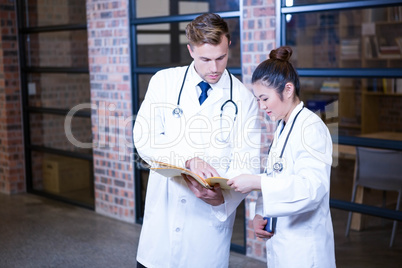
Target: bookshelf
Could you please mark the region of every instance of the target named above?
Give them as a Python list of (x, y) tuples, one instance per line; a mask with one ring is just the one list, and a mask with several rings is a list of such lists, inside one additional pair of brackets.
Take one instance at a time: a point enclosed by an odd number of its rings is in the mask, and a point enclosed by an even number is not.
[[(339, 21), (340, 49), (339, 56), (341, 68), (400, 68), (402, 65), (402, 47), (400, 46), (402, 35), (402, 5), (392, 7), (354, 10), (349, 13), (340, 14)], [(340, 104), (340, 126), (358, 129), (361, 134), (376, 132), (381, 131), (383, 127), (380, 122), (382, 110), (387, 109), (387, 103), (402, 103), (402, 78), (363, 78), (353, 86), (351, 86), (351, 79), (346, 79), (340, 78), (339, 102)], [(354, 105), (360, 108), (360, 114), (354, 106)], [(393, 122), (397, 124), (402, 124), (401, 122)], [(402, 125), (396, 128), (402, 129)]]
[[(372, 68), (377, 69), (402, 68), (402, 6), (396, 6), (355, 9), (339, 12), (328, 12), (294, 15), (287, 26), (287, 43), (295, 47), (292, 61), (297, 68), (312, 68), (323, 69), (344, 68), (349, 69)], [(378, 131), (387, 131), (402, 132), (402, 122), (400, 113), (395, 107), (402, 111), (402, 72), (400, 77), (389, 78), (379, 77), (372, 78), (362, 77), (301, 77), (301, 98), (309, 108), (313, 107), (322, 112), (322, 106), (338, 100), (338, 114), (339, 135), (355, 136)], [(392, 123), (387, 123), (387, 112), (392, 115)], [(327, 117), (324, 112), (323, 118)]]

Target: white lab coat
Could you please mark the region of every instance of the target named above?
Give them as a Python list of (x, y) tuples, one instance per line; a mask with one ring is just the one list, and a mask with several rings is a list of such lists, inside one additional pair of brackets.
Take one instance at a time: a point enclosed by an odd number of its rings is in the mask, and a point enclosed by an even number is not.
[[(222, 177), (231, 178), (242, 173), (255, 173), (259, 170), (260, 132), (257, 103), (251, 92), (233, 76), (233, 100), (238, 106), (238, 113), (235, 126), (228, 142), (217, 141), (216, 136), (220, 137), (221, 129), (228, 130), (228, 122), (233, 122), (234, 110), (222, 122), (222, 129), (219, 118), (222, 104), (230, 98), (229, 74), (225, 71), (219, 82), (213, 85), (206, 101), (200, 107), (196, 86), (202, 80), (191, 63), (180, 99), (180, 107), (184, 110), (181, 118), (173, 117), (172, 112), (177, 104), (179, 92), (187, 66), (172, 68), (160, 71), (153, 76), (135, 122), (134, 131), (134, 142), (139, 155), (146, 161), (153, 159), (184, 167), (186, 160), (198, 156), (213, 165)], [(245, 195), (229, 190), (222, 191), (226, 202), (219, 206), (212, 206), (195, 197), (181, 177), (166, 178), (152, 171), (149, 177), (144, 218), (137, 255), (137, 260), (148, 268), (159, 267), (228, 267), (230, 244), (236, 208)]]
[(267, 174), (261, 174), (262, 197), (257, 200), (256, 214), (269, 217), (277, 217), (276, 234), (266, 242), (267, 264), (268, 268), (311, 267), (328, 268), (335, 267), (335, 261), (333, 229), (329, 205), (330, 193), (330, 173), (332, 161), (332, 141), (327, 127), (318, 116), (306, 108), (303, 109), (297, 118), (286, 145), (283, 156), (284, 170), (279, 174), (272, 171), (272, 165), (278, 161), (280, 154), (296, 114), (303, 106), (302, 102), (293, 111), (282, 133), (278, 136), (284, 122), (278, 125), (267, 163)]

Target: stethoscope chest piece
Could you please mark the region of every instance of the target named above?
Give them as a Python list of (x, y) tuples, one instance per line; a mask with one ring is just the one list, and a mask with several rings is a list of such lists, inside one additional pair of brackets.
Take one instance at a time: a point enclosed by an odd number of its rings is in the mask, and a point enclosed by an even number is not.
[(179, 107), (175, 107), (177, 108), (173, 109), (172, 113), (175, 118), (180, 118), (182, 116), (183, 112), (183, 110)]
[[(272, 167), (272, 170), (277, 173), (281, 173), (283, 170), (283, 163), (280, 161), (284, 161), (282, 159), (284, 151), (286, 147), (287, 142), (292, 131), (294, 125), (298, 116), (303, 109), (305, 107), (302, 107), (302, 108), (296, 115), (293, 121), (286, 138), (283, 146), (279, 157), (279, 161), (274, 163)], [(268, 155), (269, 155), (271, 148), (271, 146), (268, 151)]]
[(278, 173), (282, 172), (283, 168), (283, 164), (280, 162), (276, 162), (275, 164), (274, 162), (273, 169), (274, 171)]

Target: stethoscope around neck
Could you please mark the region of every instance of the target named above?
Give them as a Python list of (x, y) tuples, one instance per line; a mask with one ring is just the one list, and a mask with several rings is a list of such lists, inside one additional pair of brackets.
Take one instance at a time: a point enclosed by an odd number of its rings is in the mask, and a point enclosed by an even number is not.
[[(231, 104), (232, 104), (235, 110), (234, 114), (233, 125), (237, 117), (238, 112), (238, 108), (236, 104), (233, 100), (232, 98), (233, 88), (233, 81), (231, 75), (231, 74), (228, 69), (226, 69), (228, 73), (230, 81), (230, 99), (226, 100), (222, 105), (220, 109), (221, 110), (220, 115), (220, 126), (222, 130), (222, 118), (224, 109), (226, 105)], [(184, 76), (182, 84), (179, 93), (176, 108), (173, 109), (172, 114), (175, 118), (179, 118), (183, 115), (183, 111), (180, 105), (181, 96), (186, 79), (188, 71), (191, 65), (189, 65), (186, 70)], [(222, 138), (220, 141), (225, 143), (228, 139), (230, 135), (231, 131), (230, 130), (228, 137), (225, 139)]]
[[(277, 161), (273, 164), (272, 168), (274, 172), (278, 173), (282, 172), (283, 168), (283, 164), (281, 161), (285, 149), (290, 135), (292, 131), (294, 125), (298, 116), (303, 109), (305, 107), (302, 107), (302, 108), (296, 115), (293, 121), (290, 129), (288, 133), (281, 151), (281, 153), (279, 157), (279, 161)], [(269, 154), (271, 149), (274, 142), (273, 141), (268, 151), (268, 156)], [(265, 173), (267, 173), (267, 169), (266, 167)]]

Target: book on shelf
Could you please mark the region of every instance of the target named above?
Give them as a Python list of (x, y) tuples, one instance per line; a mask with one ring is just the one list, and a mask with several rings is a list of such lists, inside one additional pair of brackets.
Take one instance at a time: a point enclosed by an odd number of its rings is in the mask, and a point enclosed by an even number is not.
[(389, 94), (398, 93), (402, 93), (402, 79), (396, 78), (369, 78), (368, 80), (367, 91), (370, 92), (388, 93)]
[(339, 81), (334, 81), (326, 80), (328, 81), (324, 81), (320, 89), (320, 91), (325, 92), (339, 92), (340, 88), (340, 84)]
[(401, 58), (401, 50), (398, 44), (398, 38), (402, 37), (402, 24), (398, 22), (396, 23), (391, 23), (382, 25), (378, 25), (378, 29), (376, 37), (376, 40), (378, 44), (379, 58)]
[(374, 36), (365, 36), (364, 39), (364, 49), (365, 57), (369, 59), (378, 57), (378, 50), (376, 42)]
[(390, 7), (390, 12), (389, 17), (390, 21), (402, 21), (402, 6), (393, 6), (395, 7)]
[(396, 79), (392, 79), (382, 78), (382, 91), (385, 93), (394, 93), (396, 92), (395, 85)]
[(325, 112), (327, 104), (331, 101), (327, 100), (307, 100), (306, 103), (306, 108), (314, 112), (320, 111), (318, 112)]
[(388, 17), (388, 14), (387, 9), (383, 8), (375, 8), (377, 9), (371, 8), (373, 9), (369, 9), (369, 13), (368, 17), (369, 21), (375, 22), (382, 21), (387, 21)]
[(346, 59), (356, 59), (360, 58), (360, 39), (358, 38), (354, 39), (345, 39), (341, 40), (341, 56)]
[(151, 163), (150, 170), (158, 173), (166, 177), (182, 177), (182, 174), (188, 175), (194, 178), (199, 184), (208, 189), (212, 189), (215, 184), (219, 184), (222, 189), (232, 189), (227, 183), (228, 179), (221, 177), (214, 177), (204, 178), (198, 174), (193, 172), (188, 169), (180, 167), (166, 163), (157, 161), (152, 161)]
[(395, 81), (394, 87), (395, 86), (394, 92), (400, 94), (402, 94), (402, 78), (396, 78)]
[(402, 36), (400, 37), (395, 38), (395, 40), (399, 48), (401, 55), (402, 53)]
[(367, 91), (370, 92), (377, 92), (379, 91), (378, 80), (380, 79), (374, 78), (368, 78), (367, 80), (368, 82), (367, 87)]
[[(365, 57), (369, 59), (375, 58), (382, 59), (393, 59), (402, 58), (402, 43), (401, 45), (397, 45), (391, 44), (392, 45), (381, 43), (380, 45), (380, 42), (377, 37), (373, 36), (365, 36), (364, 39), (365, 53)], [(398, 42), (398, 40), (395, 41)]]
[(365, 22), (363, 23), (362, 24), (362, 30), (361, 32), (362, 36), (374, 36), (376, 33), (375, 23), (371, 22)]
[(380, 46), (379, 49), (379, 58), (401, 58), (401, 52), (398, 46)]

